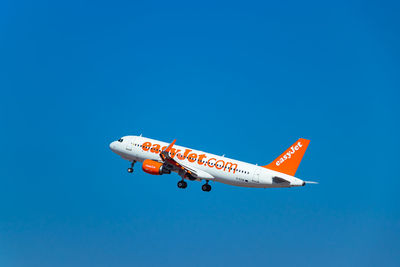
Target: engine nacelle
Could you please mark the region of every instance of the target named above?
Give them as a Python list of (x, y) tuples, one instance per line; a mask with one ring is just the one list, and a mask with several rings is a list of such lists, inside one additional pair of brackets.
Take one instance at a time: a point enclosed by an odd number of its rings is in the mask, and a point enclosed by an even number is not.
[(161, 175), (165, 173), (171, 173), (171, 171), (163, 167), (163, 164), (149, 159), (147, 159), (143, 161), (142, 167), (143, 171), (149, 174), (156, 175)]

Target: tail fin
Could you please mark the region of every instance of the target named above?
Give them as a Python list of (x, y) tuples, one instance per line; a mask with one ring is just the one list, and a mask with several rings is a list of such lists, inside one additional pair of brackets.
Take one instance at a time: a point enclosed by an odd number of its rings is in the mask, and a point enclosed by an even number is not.
[(263, 167), (289, 175), (294, 176), (310, 141), (306, 139), (300, 138), (290, 147), (277, 158), (272, 162), (268, 165), (261, 167)]

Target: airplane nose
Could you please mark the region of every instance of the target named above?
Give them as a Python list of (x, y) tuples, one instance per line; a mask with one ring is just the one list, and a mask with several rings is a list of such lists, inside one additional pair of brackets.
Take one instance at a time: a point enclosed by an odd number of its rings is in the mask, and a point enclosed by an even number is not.
[(115, 150), (116, 145), (114, 144), (117, 142), (114, 141), (112, 142), (111, 142), (109, 146), (112, 151), (114, 152)]

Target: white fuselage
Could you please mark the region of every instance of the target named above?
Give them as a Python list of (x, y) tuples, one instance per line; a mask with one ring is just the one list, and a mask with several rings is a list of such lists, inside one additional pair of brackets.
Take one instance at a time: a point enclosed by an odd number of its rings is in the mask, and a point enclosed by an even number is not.
[[(174, 160), (183, 165), (196, 170), (199, 175), (200, 179), (210, 180), (236, 186), (264, 188), (303, 186), (304, 181), (295, 177), (252, 164), (188, 148), (176, 145), (174, 145), (172, 151)], [(160, 152), (170, 144), (164, 142), (140, 136), (125, 136), (118, 141), (114, 141), (110, 145), (111, 150), (127, 160), (132, 161), (137, 161), (142, 162), (147, 159), (162, 162), (160, 156)], [(282, 179), (289, 182), (277, 182), (275, 178)]]

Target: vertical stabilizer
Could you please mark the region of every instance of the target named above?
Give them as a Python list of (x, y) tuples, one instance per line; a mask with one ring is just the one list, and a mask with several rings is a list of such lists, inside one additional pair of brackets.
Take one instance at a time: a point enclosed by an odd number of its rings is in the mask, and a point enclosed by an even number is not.
[(289, 175), (294, 176), (310, 141), (306, 139), (300, 138), (290, 147), (277, 158), (272, 162), (268, 165), (261, 167), (263, 167)]

